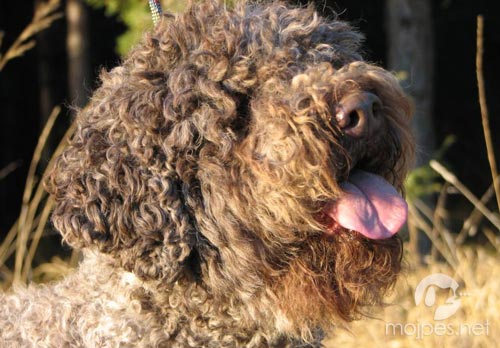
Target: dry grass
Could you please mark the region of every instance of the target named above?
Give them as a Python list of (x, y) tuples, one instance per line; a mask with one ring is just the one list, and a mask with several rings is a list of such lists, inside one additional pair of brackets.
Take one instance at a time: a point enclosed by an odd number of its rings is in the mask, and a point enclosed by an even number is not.
[[(20, 216), (11, 228), (0, 245), (0, 279), (3, 279), (3, 288), (8, 287), (13, 282), (24, 282), (41, 280), (33, 274), (33, 260), (42, 236), (51, 228), (47, 228), (50, 213), (54, 202), (48, 196), (40, 179), (52, 166), (56, 158), (62, 151), (75, 128), (75, 123), (69, 127), (53, 154), (51, 160), (47, 163), (40, 163), (40, 158), (56, 119), (60, 112), (60, 108), (56, 107), (51, 114), (39, 138), (30, 166), (24, 190)], [(13, 272), (5, 267), (5, 262), (14, 255), (14, 267)], [(70, 263), (75, 266), (75, 261)]]
[[(51, 114), (39, 138), (31, 163), (24, 191), (20, 216), (4, 238), (0, 246), (0, 278), (4, 281), (0, 284), (7, 288), (14, 280), (26, 282), (31, 271), (32, 261), (45, 227), (52, 206), (51, 201), (46, 198), (46, 193), (40, 183), (37, 173), (44, 172), (44, 168), (40, 168), (39, 164), (42, 151), (50, 134), (55, 121), (60, 112), (60, 108), (56, 107)], [(0, 52), (0, 71), (2, 71), (8, 62), (23, 55), (29, 50), (35, 46), (35, 35), (51, 26), (54, 21), (62, 17), (62, 13), (57, 12), (61, 2), (60, 0), (48, 0), (38, 2), (34, 10), (33, 18), (13, 43), (4, 53)], [(18, 167), (19, 163), (13, 162), (0, 170), (0, 180), (11, 173)], [(6, 267), (5, 262), (15, 253), (15, 266), (13, 271)], [(3, 42), (4, 32), (0, 31), (0, 49)]]
[[(426, 347), (481, 348), (500, 347), (500, 278), (494, 275), (500, 274), (500, 255), (485, 248), (473, 248), (461, 247), (456, 250), (457, 257), (460, 261), (455, 269), (445, 262), (431, 261), (423, 266), (411, 262), (405, 275), (399, 279), (392, 295), (388, 300), (389, 305), (380, 312), (375, 314), (373, 319), (366, 319), (353, 323), (348, 330), (338, 329), (326, 343), (326, 348), (341, 347), (380, 347), (400, 348)], [(441, 290), (437, 292), (436, 306), (427, 308), (424, 304), (416, 305), (414, 299), (415, 288), (424, 277), (435, 273), (443, 273), (449, 275), (459, 283), (458, 293), (461, 300), (461, 305), (457, 312), (447, 320), (435, 321), (432, 316), (437, 305), (443, 304), (450, 295), (449, 291)], [(439, 331), (441, 325), (446, 325), (447, 331), (443, 333)], [(391, 324), (403, 324), (393, 331)], [(420, 328), (420, 332), (414, 330)]]
[[(49, 0), (44, 2), (39, 2), (35, 9), (32, 20), (26, 27), (10, 47), (3, 55), (0, 51), (0, 70), (1, 72), (9, 60), (22, 56), (27, 51), (35, 46), (34, 36), (41, 31), (49, 27), (57, 19), (62, 17), (61, 13), (56, 12), (60, 5), (60, 0)], [(0, 49), (2, 44), (4, 33), (0, 30)]]

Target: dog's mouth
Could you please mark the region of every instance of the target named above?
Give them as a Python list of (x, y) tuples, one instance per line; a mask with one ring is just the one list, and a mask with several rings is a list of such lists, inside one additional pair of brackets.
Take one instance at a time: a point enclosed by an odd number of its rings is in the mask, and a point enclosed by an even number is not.
[(375, 174), (360, 170), (351, 171), (348, 180), (340, 184), (344, 192), (339, 199), (327, 203), (322, 212), (326, 219), (326, 233), (329, 234), (339, 233), (339, 227), (349, 230), (357, 232), (370, 239), (383, 239), (390, 238), (400, 230), (407, 218), (408, 212), (408, 208), (407, 204), (395, 187), (382, 177)]

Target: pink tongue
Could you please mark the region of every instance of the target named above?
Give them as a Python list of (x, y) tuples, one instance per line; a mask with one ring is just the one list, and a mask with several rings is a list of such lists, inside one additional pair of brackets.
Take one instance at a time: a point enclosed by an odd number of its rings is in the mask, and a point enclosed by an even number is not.
[(399, 231), (399, 230), (406, 221), (408, 209), (406, 203), (401, 196), (393, 186), (380, 176), (359, 170), (351, 174), (350, 180), (340, 185), (344, 190), (344, 195), (336, 201), (328, 205), (325, 209), (325, 213), (335, 220), (338, 224), (345, 228), (356, 231), (371, 239), (384, 239), (392, 236)]

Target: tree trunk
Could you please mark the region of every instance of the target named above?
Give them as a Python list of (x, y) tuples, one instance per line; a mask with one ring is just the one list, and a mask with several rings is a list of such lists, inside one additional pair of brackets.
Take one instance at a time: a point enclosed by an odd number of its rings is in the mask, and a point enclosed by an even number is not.
[(66, 8), (67, 24), (67, 42), (66, 40), (68, 59), (68, 83), (70, 103), (78, 107), (83, 107), (86, 103), (88, 99), (88, 90), (91, 84), (90, 77), (90, 66), (88, 17), (87, 8), (83, 0), (67, 0)]
[(415, 111), (413, 123), (417, 146), (417, 166), (425, 164), (429, 161), (435, 149), (435, 135), (433, 117), (434, 45), (430, 0), (387, 0), (386, 4), (388, 43), (388, 67), (397, 73), (403, 87), (414, 99), (415, 105)]
[[(435, 131), (433, 118), (434, 46), (431, 10), (431, 0), (386, 0), (386, 5), (388, 49), (388, 68), (395, 71), (403, 87), (414, 99), (415, 111), (412, 125), (415, 135), (417, 155), (416, 160), (417, 167), (428, 163), (435, 150)], [(432, 246), (430, 241), (421, 230), (418, 234), (418, 242), (412, 241), (421, 254), (428, 254)], [(432, 207), (434, 203), (432, 197), (422, 197), (426, 204)]]

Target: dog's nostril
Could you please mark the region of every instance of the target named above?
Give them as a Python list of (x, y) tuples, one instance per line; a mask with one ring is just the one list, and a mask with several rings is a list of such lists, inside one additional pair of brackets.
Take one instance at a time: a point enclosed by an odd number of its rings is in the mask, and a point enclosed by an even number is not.
[(337, 108), (335, 118), (336, 123), (340, 128), (344, 130), (356, 127), (360, 121), (360, 117), (357, 110), (353, 110), (349, 112), (346, 109), (343, 105), (339, 105)]
[(368, 136), (377, 131), (380, 125), (380, 111), (382, 107), (380, 99), (374, 94), (367, 92), (360, 93), (349, 95), (341, 100), (336, 109), (335, 120), (337, 124), (342, 130), (347, 135), (358, 138)]
[(348, 116), (348, 121), (349, 119), (347, 126), (344, 128), (353, 128), (357, 126), (360, 120), (360, 119), (359, 115), (357, 111), (352, 111)]

